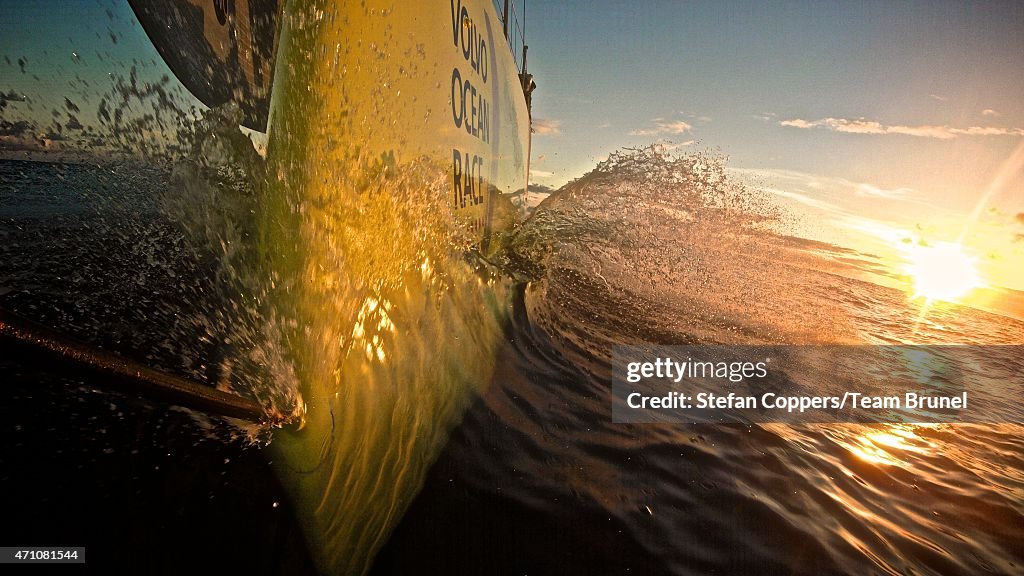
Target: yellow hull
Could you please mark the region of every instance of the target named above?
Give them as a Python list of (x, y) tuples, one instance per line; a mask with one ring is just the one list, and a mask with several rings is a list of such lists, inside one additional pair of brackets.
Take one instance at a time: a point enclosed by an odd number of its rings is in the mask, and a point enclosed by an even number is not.
[(423, 483), (423, 477), (471, 400), (490, 379), (508, 295), (502, 283), (487, 279), (465, 262), (464, 251), (475, 245), (487, 249), (488, 234), (516, 218), (505, 195), (525, 188), (529, 121), (518, 73), (492, 2), (481, 0), (418, 2), (339, 2), (289, 1), (282, 18), (268, 124), (268, 183), (262, 201), (259, 252), (273, 289), (267, 294), (271, 328), (289, 362), (281, 377), (293, 381), (307, 408), (304, 429), (277, 433), (271, 445), (275, 468), (293, 496), (293, 503), (320, 568), (331, 573), (363, 573)]
[(530, 134), (529, 113), (517, 67), (496, 7), (488, 0), (406, 1), (289, 0), (283, 3), (197, 0), (157, 3), (130, 0), (141, 22), (174, 73), (201, 100), (212, 107), (234, 100), (247, 127), (267, 132), (266, 178), (256, 184), (256, 247), (246, 259), (255, 279), (240, 297), (263, 317), (266, 347), (245, 353), (275, 377), (254, 392), (270, 412), (290, 411), (297, 397), (305, 417), (303, 428), (277, 431), (271, 445), (274, 467), (286, 487), (316, 562), (323, 573), (362, 574), (420, 488), (425, 474), (475, 395), (490, 381), (508, 298), (507, 288), (467, 263), (467, 250), (493, 251), (492, 232), (509, 226), (519, 216), (506, 195), (526, 189)]
[(503, 223), (495, 220), (501, 196), (525, 189), (527, 178), (527, 150), (530, 137), (529, 115), (513, 56), (503, 35), (501, 20), (492, 2), (481, 0), (453, 0), (426, 2), (290, 2), (282, 21), (270, 117), (271, 146), (300, 147), (299, 153), (336, 166), (351, 161), (341, 156), (357, 149), (361, 160), (400, 164), (427, 159), (444, 171), (449, 181), (447, 193), (453, 213), (482, 233)]

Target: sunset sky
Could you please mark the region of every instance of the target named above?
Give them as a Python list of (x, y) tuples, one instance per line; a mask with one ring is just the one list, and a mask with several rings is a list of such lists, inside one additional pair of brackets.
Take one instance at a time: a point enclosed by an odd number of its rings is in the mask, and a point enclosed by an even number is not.
[[(677, 151), (713, 149), (725, 156), (734, 175), (778, 201), (799, 217), (796, 233), (874, 254), (894, 268), (910, 247), (961, 242), (987, 284), (1024, 290), (1024, 15), (1024, 3), (921, 2), (750, 3), (586, 0), (528, 1), (526, 37), (530, 48), (530, 70), (536, 78), (532, 182), (554, 188), (585, 173), (614, 149), (660, 142)], [(71, 122), (62, 96), (69, 93), (93, 94), (77, 104), (90, 116), (111, 74), (125, 74), (135, 60), (145, 76), (156, 77), (167, 72), (124, 1), (0, 2), (0, 107), (0, 119), (29, 110), (44, 125)], [(17, 101), (21, 94), (31, 94), (30, 102)]]
[(665, 140), (680, 150), (712, 148), (727, 156), (735, 175), (776, 196), (804, 218), (801, 233), (876, 254), (887, 260), (900, 257), (903, 245), (956, 242), (961, 238), (988, 283), (1024, 290), (1024, 151), (1012, 156), (1024, 140), (1024, 4), (943, 2), (723, 3), (576, 1), (529, 2), (527, 16), (531, 71), (536, 77), (533, 182), (556, 186), (583, 173), (614, 149)]

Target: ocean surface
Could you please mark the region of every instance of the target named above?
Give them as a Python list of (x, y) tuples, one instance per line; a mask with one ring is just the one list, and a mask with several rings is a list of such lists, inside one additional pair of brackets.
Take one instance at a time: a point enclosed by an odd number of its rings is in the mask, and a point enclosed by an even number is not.
[[(925, 307), (902, 292), (871, 281), (886, 272), (868, 255), (786, 234), (786, 213), (749, 187), (728, 177), (723, 161), (709, 152), (672, 157), (646, 149), (622, 151), (545, 200), (525, 223), (500, 238), (506, 248), (482, 262), (475, 256), (454, 259), (489, 275), (477, 284), (482, 301), (497, 293), (503, 327), (495, 345), (475, 347), (479, 309), (447, 312), (462, 320), (430, 342), (437, 350), (468, 346), (494, 361), (489, 381), (469, 382), (467, 401), (442, 408), (457, 414), (449, 425), (415, 421), (405, 433), (443, 438), (423, 451), (423, 460), (390, 476), (375, 467), (380, 454), (339, 462), (328, 458), (333, 483), (373, 484), (362, 493), (331, 485), (318, 504), (329, 509), (312, 537), (299, 500), (272, 466), (277, 430), (254, 428), (105, 391), (101, 384), (46, 369), (0, 351), (0, 371), (5, 381), (0, 482), (6, 514), (3, 541), (85, 543), (94, 559), (169, 573), (189, 564), (187, 551), (214, 555), (209, 566), (255, 573), (310, 573), (326, 559), (309, 548), (338, 537), (363, 547), (345, 550), (373, 574), (1024, 574), (1024, 443), (1023, 360), (1010, 344), (1024, 344), (1024, 322), (950, 303)], [(242, 218), (184, 222), (174, 195), (203, 193), (194, 175), (173, 166), (119, 162), (64, 164), (6, 161), (0, 163), (0, 306), (88, 342), (214, 387), (232, 379), (232, 390), (279, 408), (299, 395), (279, 365), (288, 358), (252, 306), (261, 296), (233, 262), (251, 234)], [(988, 394), (1000, 411), (991, 424), (621, 424), (611, 422), (611, 347), (636, 344), (968, 344), (985, 347), (1007, 387)], [(343, 519), (356, 507), (389, 510), (370, 537)], [(370, 441), (333, 411), (331, 431), (338, 450)], [(218, 185), (230, 187), (238, 175), (221, 173)], [(389, 482), (403, 486), (397, 495), (377, 486)], [(444, 391), (418, 390), (435, 401)]]

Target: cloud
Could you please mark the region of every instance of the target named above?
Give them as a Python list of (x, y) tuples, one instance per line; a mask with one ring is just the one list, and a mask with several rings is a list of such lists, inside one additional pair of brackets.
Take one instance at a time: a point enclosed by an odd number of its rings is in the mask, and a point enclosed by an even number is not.
[(904, 196), (913, 191), (907, 187), (887, 190), (879, 188), (870, 184), (862, 183), (856, 187), (856, 192), (859, 196), (868, 197), (892, 199), (896, 199)]
[[(830, 196), (837, 200), (853, 196), (865, 198), (906, 201), (915, 199), (915, 190), (905, 187), (886, 189), (864, 182), (858, 182), (839, 177), (816, 175), (787, 169), (757, 169), (731, 168), (730, 171), (759, 181), (780, 183), (783, 190), (778, 187), (760, 186), (768, 192), (813, 205), (793, 196), (797, 194), (810, 195), (806, 190), (811, 190), (820, 200), (822, 195)], [(825, 208), (821, 204), (814, 207)]]
[(553, 172), (533, 169), (531, 168), (529, 172), (531, 177), (535, 177), (544, 178), (551, 177), (555, 174)]
[(935, 100), (939, 101), (943, 101), (943, 102), (948, 100), (948, 98), (943, 96), (934, 94), (930, 94), (929, 97)]
[(785, 198), (796, 201), (802, 204), (824, 211), (836, 213), (842, 213), (835, 205), (802, 193), (785, 190), (779, 188), (768, 186), (763, 186), (759, 188), (766, 192)]
[(667, 134), (683, 134), (691, 130), (693, 126), (684, 121), (668, 121), (658, 118), (653, 120), (653, 127), (643, 128), (630, 131), (628, 134), (632, 136), (651, 136)]
[[(679, 115), (693, 120), (699, 123), (709, 123), (714, 120), (709, 116), (701, 115), (683, 110), (680, 110), (676, 112)], [(660, 117), (654, 121), (661, 121)]]
[(980, 113), (984, 116), (988, 116), (995, 117), (1002, 115), (999, 112), (993, 109), (985, 109)]
[(535, 118), (532, 121), (532, 131), (539, 136), (550, 135), (561, 135), (560, 126), (561, 121), (549, 119)]
[(964, 129), (951, 129), (955, 134), (987, 136), (994, 135), (1013, 135), (1024, 136), (1024, 129), (1009, 129), (994, 127), (971, 127)]
[(1024, 225), (1024, 212), (1020, 213), (1018, 213), (1014, 216), (1015, 220), (1018, 224)]
[(811, 121), (798, 118), (780, 121), (780, 126), (804, 129), (823, 128), (832, 131), (844, 133), (874, 135), (883, 135), (896, 134), (927, 138), (946, 139), (952, 139), (962, 135), (971, 136), (1024, 136), (1024, 129), (974, 126), (966, 128), (959, 128), (942, 125), (922, 125), (918, 126), (896, 125), (885, 125), (879, 122), (861, 118), (855, 119), (829, 118)]
[(685, 147), (693, 145), (696, 140), (689, 140), (682, 142), (675, 142), (665, 139), (660, 139), (653, 144), (663, 152), (670, 152)]
[(610, 122), (608, 122), (606, 121), (597, 126), (598, 129), (605, 129), (610, 127), (611, 126)]
[(799, 119), (795, 119), (791, 120), (785, 120), (780, 122), (780, 125), (789, 127), (804, 128), (804, 129), (813, 127), (816, 125), (813, 123), (805, 120)]

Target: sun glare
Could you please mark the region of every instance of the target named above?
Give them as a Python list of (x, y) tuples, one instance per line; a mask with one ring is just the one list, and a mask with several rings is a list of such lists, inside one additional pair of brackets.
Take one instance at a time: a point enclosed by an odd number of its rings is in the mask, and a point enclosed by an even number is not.
[(973, 289), (984, 285), (975, 267), (975, 258), (963, 253), (959, 244), (943, 243), (932, 246), (915, 246), (909, 253), (909, 262), (904, 270), (913, 280), (914, 298), (923, 298), (929, 301), (941, 300), (955, 303)]

